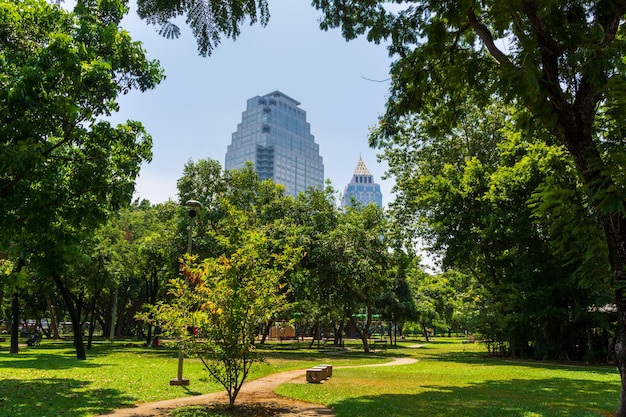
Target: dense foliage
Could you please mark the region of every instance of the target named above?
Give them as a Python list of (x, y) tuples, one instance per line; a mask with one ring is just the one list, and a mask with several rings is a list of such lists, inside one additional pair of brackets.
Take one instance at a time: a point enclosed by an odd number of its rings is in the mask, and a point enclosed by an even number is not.
[[(587, 209), (585, 196), (580, 190), (572, 163), (560, 146), (545, 144), (538, 135), (543, 134), (540, 129), (533, 135), (517, 131), (514, 119), (524, 116), (501, 104), (479, 109), (467, 102), (466, 112), (458, 121), (455, 129), (439, 133), (430, 121), (414, 120), (395, 139), (384, 143), (385, 157), (390, 163), (390, 171), (398, 180), (398, 197), (392, 208), (396, 218), (402, 220), (407, 234), (418, 233), (441, 255), (444, 269), (453, 268), (475, 277), (479, 285), (474, 295), (478, 301), (478, 314), (473, 329), (497, 346), (499, 353), (557, 359), (591, 359), (604, 357), (608, 342), (607, 319), (596, 311), (610, 301), (610, 294), (601, 285), (609, 276), (606, 248), (599, 225)], [(423, 298), (416, 304), (420, 310), (428, 311), (429, 301)], [(449, 293), (452, 299), (459, 299), (462, 293), (459, 288)], [(445, 287), (445, 273), (441, 280), (437, 287)]]
[[(131, 89), (152, 89), (162, 78), (161, 70), (118, 25), (127, 10), (124, 0), (82, 0), (71, 13), (37, 0), (3, 2), (0, 7), (0, 131), (5, 142), (0, 157), (0, 304), (11, 305), (13, 326), (17, 326), (20, 310), (33, 318), (60, 317), (71, 320), (78, 357), (83, 359), (82, 330), (89, 323), (90, 342), (97, 326), (104, 336), (137, 335), (151, 344), (156, 323), (206, 362), (208, 372), (225, 386), (233, 403), (255, 357), (253, 345), (261, 332), (263, 342), (272, 326), (297, 326), (299, 335), (313, 336), (312, 342), (330, 334), (337, 345), (344, 335), (358, 335), (366, 352), (371, 334), (400, 332), (411, 321), (427, 339), (432, 332), (468, 330), (485, 339), (496, 353), (543, 358), (603, 360), (609, 336), (620, 372), (626, 376), (626, 240), (624, 120), (624, 1), (442, 1), (383, 1), (313, 0), (324, 13), (322, 29), (340, 26), (347, 40), (365, 34), (373, 42), (387, 42), (395, 57), (387, 109), (370, 141), (381, 149), (396, 183), (397, 200), (388, 212), (372, 206), (337, 209), (332, 186), (290, 198), (272, 181), (259, 181), (251, 166), (241, 171), (223, 172), (218, 161), (189, 162), (179, 183), (179, 201), (154, 206), (141, 201), (126, 209), (140, 163), (150, 158), (150, 138), (137, 121), (113, 127), (101, 119), (117, 109), (116, 98)], [(180, 31), (170, 20), (183, 14), (194, 31), (201, 55), (209, 55), (222, 36), (236, 38), (246, 18), (265, 24), (269, 16), (266, 0), (196, 1), (138, 1), (140, 15), (169, 38)], [(441, 258), (442, 274), (427, 274), (411, 250), (423, 238)], [(185, 251), (189, 218), (183, 206), (190, 199), (201, 201), (190, 256), (179, 275), (179, 259)], [(145, 323), (135, 320), (143, 303), (156, 306), (143, 315)], [(380, 326), (381, 316), (390, 326), (388, 331)], [(626, 415), (624, 403), (617, 415)]]
[[(623, 145), (625, 68), (623, 57), (626, 51), (624, 29), (626, 1), (544, 1), (526, 0), (509, 2), (464, 0), (454, 1), (405, 0), (392, 5), (385, 1), (314, 0), (314, 5), (323, 11), (322, 28), (340, 27), (345, 38), (352, 39), (364, 33), (373, 42), (389, 41), (389, 51), (399, 59), (392, 65), (392, 83), (386, 111), (378, 130), (372, 137), (372, 144), (381, 146), (386, 140), (402, 142), (398, 135), (406, 125), (414, 120), (429, 120), (437, 128), (432, 140), (442, 140), (466, 118), (468, 101), (484, 108), (494, 101), (502, 100), (520, 110), (527, 109), (530, 115), (548, 134), (539, 137), (545, 144), (562, 144), (575, 170), (577, 180), (564, 187), (565, 179), (557, 189), (546, 186), (545, 190), (584, 195), (583, 216), (592, 216), (602, 233), (605, 250), (598, 252), (610, 274), (600, 278), (611, 288), (618, 313), (617, 328), (611, 345), (623, 381), (621, 403), (616, 415), (626, 416), (626, 300), (624, 291), (626, 279), (626, 229), (620, 226), (626, 223), (624, 170), (626, 153)], [(547, 192), (542, 195), (551, 198), (540, 203), (544, 208), (558, 206), (558, 195)], [(518, 125), (521, 132), (532, 132), (536, 123)], [(480, 165), (464, 172), (480, 172)], [(481, 176), (476, 174), (476, 184), (480, 186)], [(591, 234), (592, 245), (596, 245), (595, 234)]]
[[(80, 0), (72, 13), (41, 0), (3, 1), (0, 6), (0, 131), (3, 143), (0, 160), (0, 254), (12, 262), (15, 274), (24, 268), (53, 280), (65, 303), (74, 326), (78, 358), (85, 357), (79, 324), (84, 300), (79, 286), (78, 294), (72, 291), (73, 273), (67, 268), (80, 258), (80, 247), (91, 231), (105, 220), (107, 215), (130, 201), (140, 164), (151, 158), (151, 139), (139, 122), (131, 121), (114, 127), (102, 118), (117, 110), (117, 98), (132, 89), (146, 90), (155, 87), (164, 76), (157, 62), (148, 60), (140, 43), (134, 41), (119, 25), (127, 9), (123, 1)], [(13, 335), (17, 334), (18, 287), (8, 287), (14, 296)], [(12, 350), (17, 352), (17, 339), (14, 335)]]

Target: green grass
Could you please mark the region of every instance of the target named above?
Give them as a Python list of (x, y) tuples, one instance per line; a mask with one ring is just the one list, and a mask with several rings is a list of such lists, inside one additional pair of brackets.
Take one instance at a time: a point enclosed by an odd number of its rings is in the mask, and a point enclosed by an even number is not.
[[(479, 416), (547, 417), (560, 416), (610, 416), (617, 407), (619, 396), (619, 376), (614, 367), (586, 366), (483, 358), (484, 348), (477, 344), (462, 344), (457, 340), (440, 339), (417, 348), (410, 348), (409, 342), (375, 355), (365, 355), (356, 351), (342, 353), (329, 350), (305, 350), (306, 344), (276, 343), (263, 349), (268, 362), (257, 366), (251, 379), (284, 370), (305, 368), (318, 363), (330, 363), (334, 365), (333, 377), (321, 384), (284, 384), (277, 389), (278, 394), (327, 405), (335, 409), (338, 417)], [(53, 342), (45, 339), (39, 347), (21, 349), (19, 355), (8, 355), (8, 342), (0, 343), (0, 417), (45, 416), (88, 417), (138, 403), (218, 391), (222, 388), (206, 379), (206, 372), (199, 361), (186, 358), (184, 375), (192, 381), (189, 387), (169, 386), (169, 380), (176, 376), (177, 354), (176, 350), (126, 347), (121, 343), (99, 342), (88, 353), (87, 361), (76, 361), (71, 342)], [(418, 358), (416, 364), (389, 367), (338, 369), (339, 366), (380, 363), (393, 356)]]
[[(135, 347), (125, 347), (126, 342), (111, 343), (103, 341), (96, 343), (87, 354), (87, 360), (81, 362), (75, 358), (75, 353), (71, 341), (55, 342), (44, 339), (39, 347), (22, 347), (18, 355), (9, 355), (9, 341), (0, 343), (0, 417), (31, 417), (54, 416), (83, 417), (102, 414), (117, 408), (128, 407), (134, 404), (207, 393), (223, 390), (221, 386), (207, 379), (207, 373), (199, 360), (184, 359), (184, 376), (192, 382), (188, 387), (170, 386), (169, 381), (177, 375), (177, 351), (163, 348), (158, 349), (139, 347), (140, 342), (134, 341)], [(312, 363), (329, 362), (328, 352), (313, 350), (302, 350), (308, 344), (286, 343), (277, 343), (266, 351), (267, 362), (259, 364), (252, 370), (251, 379), (286, 370), (310, 367)], [(332, 356), (333, 363), (349, 364), (381, 362), (382, 358), (373, 358), (358, 354), (339, 358)]]
[(440, 342), (415, 349), (402, 348), (393, 352), (415, 357), (420, 361), (411, 365), (389, 367), (334, 370), (332, 378), (322, 384), (284, 384), (276, 392), (286, 396), (324, 404), (335, 409), (337, 416), (373, 417), (378, 416), (392, 417), (447, 416), (481, 417), (498, 416), (529, 417), (558, 417), (606, 416), (613, 415), (619, 400), (619, 376), (613, 367), (578, 366), (484, 358), (482, 346)]

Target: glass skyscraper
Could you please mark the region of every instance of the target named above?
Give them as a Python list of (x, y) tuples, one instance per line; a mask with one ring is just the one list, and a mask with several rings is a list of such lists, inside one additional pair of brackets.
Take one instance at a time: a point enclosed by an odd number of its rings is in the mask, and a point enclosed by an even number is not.
[(351, 181), (345, 188), (341, 203), (342, 207), (352, 206), (352, 200), (365, 206), (371, 203), (377, 204), (378, 206), (382, 208), (382, 194), (379, 184), (375, 183), (373, 176), (369, 171), (361, 157), (360, 156)]
[(247, 101), (247, 108), (242, 114), (242, 121), (238, 124), (237, 129), (232, 135), (232, 143), (228, 145), (225, 160), (225, 169), (230, 170), (244, 168), (246, 161), (252, 161), (256, 171), (261, 179), (270, 179), (285, 186), (286, 194), (295, 196), (310, 187), (323, 187), (324, 179), (324, 171), (323, 160), (319, 153), (319, 145), (315, 143), (314, 137), (310, 132), (310, 125), (306, 120), (306, 112), (299, 108), (300, 103), (279, 91), (275, 91), (268, 94), (251, 98)]

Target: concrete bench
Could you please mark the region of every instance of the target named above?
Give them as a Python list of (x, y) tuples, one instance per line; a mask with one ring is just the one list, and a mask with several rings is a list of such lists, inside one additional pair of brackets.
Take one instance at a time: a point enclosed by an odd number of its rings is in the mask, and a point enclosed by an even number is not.
[(322, 367), (325, 369), (327, 378), (332, 377), (332, 365), (328, 364), (321, 364), (316, 366), (317, 367)]
[(328, 378), (332, 376), (332, 365), (324, 364), (310, 368), (306, 370), (306, 376), (307, 382), (312, 383), (320, 383)]

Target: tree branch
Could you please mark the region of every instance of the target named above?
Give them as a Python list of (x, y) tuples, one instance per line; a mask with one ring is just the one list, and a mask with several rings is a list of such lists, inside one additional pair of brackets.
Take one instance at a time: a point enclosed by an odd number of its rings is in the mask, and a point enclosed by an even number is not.
[(470, 25), (483, 42), (494, 59), (504, 67), (513, 67), (512, 63), (507, 56), (500, 49), (496, 47), (493, 37), (487, 26), (479, 22), (473, 10), (470, 8), (467, 12)]
[(600, 46), (603, 48), (611, 44), (614, 40), (617, 32), (619, 28), (622, 17), (626, 14), (626, 0), (622, 0), (618, 1), (614, 0), (606, 0), (600, 2), (598, 8), (600, 11), (597, 18), (597, 23), (604, 29), (604, 39)]

